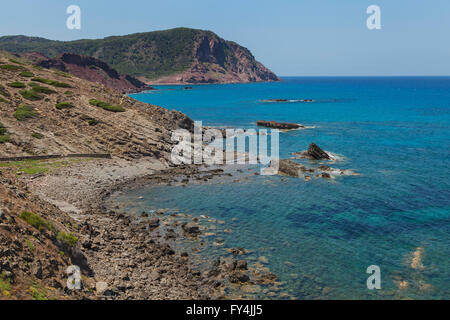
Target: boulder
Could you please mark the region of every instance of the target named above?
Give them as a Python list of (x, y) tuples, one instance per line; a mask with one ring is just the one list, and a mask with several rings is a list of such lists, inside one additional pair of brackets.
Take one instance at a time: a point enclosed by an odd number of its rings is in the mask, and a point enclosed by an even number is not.
[(197, 224), (193, 222), (188, 222), (190, 223), (184, 223), (182, 226), (183, 231), (188, 234), (194, 236), (200, 234), (200, 229), (198, 225)]

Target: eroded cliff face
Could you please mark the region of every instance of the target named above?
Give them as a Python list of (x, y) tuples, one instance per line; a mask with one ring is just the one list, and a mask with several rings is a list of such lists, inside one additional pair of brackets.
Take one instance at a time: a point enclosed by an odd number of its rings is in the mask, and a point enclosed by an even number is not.
[(197, 36), (194, 45), (193, 53), (194, 59), (189, 69), (181, 73), (164, 77), (148, 82), (153, 83), (184, 83), (188, 84), (203, 83), (240, 83), (270, 81), (280, 81), (280, 79), (270, 70), (256, 60), (250, 51), (234, 42), (224, 40), (209, 32), (205, 32)]
[(37, 65), (48, 69), (55, 69), (72, 74), (82, 79), (102, 84), (110, 88), (118, 90), (126, 93), (130, 93), (154, 89), (141, 81), (129, 75), (122, 75), (103, 61), (92, 57), (69, 53), (64, 53), (53, 59), (42, 59), (36, 63)]

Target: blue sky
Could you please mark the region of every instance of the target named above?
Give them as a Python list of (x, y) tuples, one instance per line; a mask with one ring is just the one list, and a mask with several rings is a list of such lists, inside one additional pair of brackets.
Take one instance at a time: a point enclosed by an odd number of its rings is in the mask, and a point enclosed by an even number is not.
[[(130, 0), (126, 1), (88, 0), (1, 0), (0, 35), (12, 35), (23, 34), (59, 40), (70, 40), (84, 38), (101, 38), (107, 36), (166, 29), (180, 26), (212, 30), (225, 39), (235, 41), (251, 50), (256, 58), (279, 75), (450, 75), (450, 0), (369, 0), (229, 0), (225, 1), (209, 0)], [(80, 5), (82, 12), (82, 30), (70, 30), (66, 28), (66, 8), (72, 4)], [(382, 30), (368, 30), (366, 26), (366, 8), (373, 4), (381, 7)]]

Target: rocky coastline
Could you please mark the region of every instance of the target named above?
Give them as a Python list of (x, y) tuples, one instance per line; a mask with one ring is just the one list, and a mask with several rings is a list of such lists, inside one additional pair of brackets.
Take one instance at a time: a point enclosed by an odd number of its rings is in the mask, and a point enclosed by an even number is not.
[[(182, 213), (171, 213), (161, 210), (136, 214), (127, 212), (118, 207), (111, 208), (107, 203), (107, 199), (114, 193), (137, 188), (151, 184), (174, 184), (203, 183), (220, 176), (232, 176), (220, 168), (209, 168), (194, 166), (168, 167), (153, 158), (144, 158), (139, 160), (105, 159), (76, 164), (59, 170), (54, 173), (35, 178), (31, 177), (28, 183), (32, 191), (47, 201), (56, 205), (74, 219), (80, 227), (77, 234), (81, 249), (94, 276), (86, 279), (85, 288), (93, 293), (89, 298), (100, 299), (202, 299), (247, 298), (263, 290), (270, 292), (270, 288), (279, 291), (276, 275), (260, 263), (250, 265), (245, 259), (246, 250), (242, 248), (228, 248), (221, 257), (213, 261), (207, 270), (198, 270), (191, 263), (193, 253), (175, 249), (173, 245), (174, 241), (195, 240), (200, 239), (200, 235), (207, 232), (202, 225), (202, 221), (215, 221), (205, 216), (194, 218)], [(205, 243), (199, 240), (199, 246), (214, 245)]]

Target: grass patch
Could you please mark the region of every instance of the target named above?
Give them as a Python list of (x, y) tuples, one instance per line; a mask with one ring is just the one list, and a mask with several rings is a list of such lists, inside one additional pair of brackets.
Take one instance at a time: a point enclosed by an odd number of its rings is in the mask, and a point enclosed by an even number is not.
[(21, 65), (23, 65), (25, 64), (21, 62), (16, 59), (12, 58), (13, 59), (9, 59), (10, 62)]
[(54, 228), (53, 224), (45, 219), (42, 218), (36, 214), (31, 212), (25, 211), (23, 211), (19, 216), (20, 218), (40, 231), (47, 230), (51, 231), (55, 229)]
[(0, 293), (4, 296), (9, 297), (10, 295), (11, 284), (11, 280), (6, 274), (2, 272), (0, 275)]
[(75, 246), (78, 241), (78, 238), (71, 233), (68, 233), (61, 231), (57, 233), (57, 240), (62, 242), (67, 245), (71, 247)]
[(10, 137), (7, 135), (0, 135), (0, 144), (5, 143), (10, 141)]
[(58, 70), (55, 70), (55, 74), (59, 75), (66, 78), (71, 78), (71, 75), (69, 73)]
[(35, 249), (35, 247), (32, 241), (28, 239), (25, 239), (26, 244), (32, 253)]
[(37, 70), (41, 70), (40, 71), (44, 70), (44, 68), (40, 66), (36, 65), (34, 65), (33, 68)]
[(71, 86), (70, 85), (66, 83), (53, 80), (37, 77), (36, 78), (32, 78), (32, 80), (38, 82), (42, 83), (56, 87), (65, 88), (71, 88)]
[(5, 65), (0, 65), (0, 70), (17, 71), (22, 71), (26, 70), (23, 66), (7, 64), (3, 64)]
[(35, 132), (33, 132), (32, 134), (32, 138), (33, 137), (37, 139), (42, 139), (43, 137), (43, 135), (39, 133)]
[(9, 101), (1, 97), (0, 98), (0, 102), (5, 103), (9, 103)]
[(48, 298), (47, 294), (45, 290), (36, 286), (32, 286), (31, 285), (30, 290), (32, 297), (33, 300), (48, 300)]
[(112, 112), (125, 112), (125, 110), (123, 107), (115, 105), (111, 105), (105, 102), (95, 99), (90, 99), (89, 102), (91, 105), (103, 108), (105, 110)]
[(60, 168), (68, 166), (74, 163), (77, 163), (82, 161), (86, 161), (93, 160), (90, 158), (71, 158), (66, 160), (62, 159), (58, 160), (54, 159), (46, 160), (26, 160), (20, 161), (0, 162), (0, 168), (4, 167), (16, 169), (19, 172), (23, 172), (24, 174), (28, 174), (32, 175), (36, 174), (45, 173), (51, 170)]
[(33, 90), (20, 90), (19, 92), (23, 97), (24, 98), (31, 101), (35, 101), (42, 100), (44, 97), (32, 89)]
[(15, 88), (24, 88), (27, 86), (24, 83), (20, 82), (10, 82), (12, 83), (8, 83), (8, 86)]
[(36, 117), (38, 114), (34, 109), (32, 106), (24, 105), (20, 105), (14, 113), (13, 116), (19, 121), (24, 121), (27, 119)]
[(71, 103), (67, 102), (61, 102), (56, 104), (56, 108), (59, 110), (70, 108), (73, 108), (74, 107)]
[(32, 84), (34, 85), (31, 86), (33, 91), (40, 93), (49, 94), (51, 94), (58, 93), (54, 90), (50, 89), (50, 88), (37, 85)]
[(32, 72), (28, 71), (23, 71), (25, 72), (20, 73), (20, 76), (27, 77), (34, 77), (34, 74)]
[(71, 95), (74, 93), (71, 91), (65, 91), (64, 94), (67, 95)]
[(99, 122), (98, 120), (94, 119), (90, 119), (87, 121), (90, 126), (93, 126), (98, 124)]

